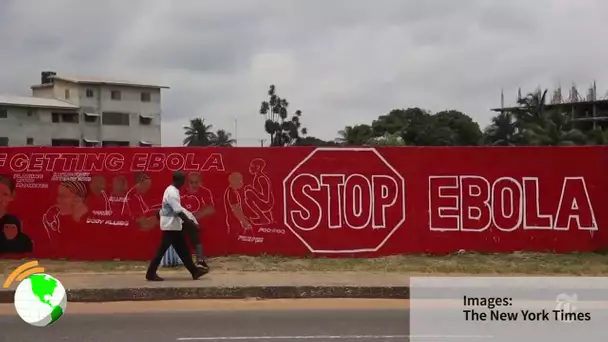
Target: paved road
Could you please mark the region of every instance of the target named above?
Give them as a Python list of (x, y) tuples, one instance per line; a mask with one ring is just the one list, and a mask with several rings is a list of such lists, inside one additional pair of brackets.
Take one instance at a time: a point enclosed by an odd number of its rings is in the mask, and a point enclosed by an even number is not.
[(45, 328), (30, 327), (16, 316), (8, 314), (5, 310), (0, 310), (0, 340), (20, 342), (58, 341), (97, 342), (119, 342), (220, 341), (291, 341), (305, 339), (316, 342), (331, 341), (349, 341), (368, 342), (391, 341), (399, 342), (407, 341), (408, 327), (408, 312), (407, 308), (398, 309), (393, 305), (389, 307), (353, 307), (334, 309), (331, 304), (323, 307), (292, 307), (262, 308), (250, 307), (245, 310), (239, 307), (220, 310), (207, 309), (177, 308), (142, 313), (146, 309), (113, 313), (111, 304), (92, 304), (96, 309), (87, 311), (87, 305), (83, 304), (70, 315), (70, 308), (65, 316), (53, 326)]

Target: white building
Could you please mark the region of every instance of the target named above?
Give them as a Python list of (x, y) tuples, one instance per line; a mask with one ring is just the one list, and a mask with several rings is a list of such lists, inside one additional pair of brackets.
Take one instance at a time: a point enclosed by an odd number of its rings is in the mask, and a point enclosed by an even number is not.
[(23, 97), (8, 95), (0, 95), (0, 146), (18, 146), (29, 145), (54, 146), (161, 146), (161, 90), (169, 87), (128, 82), (60, 76), (53, 72), (41, 72), (41, 84), (32, 86), (33, 97)]

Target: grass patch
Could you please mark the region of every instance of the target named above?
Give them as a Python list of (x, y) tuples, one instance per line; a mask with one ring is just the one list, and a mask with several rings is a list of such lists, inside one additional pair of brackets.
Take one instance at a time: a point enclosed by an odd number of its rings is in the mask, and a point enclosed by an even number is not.
[[(505, 274), (556, 275), (608, 275), (608, 253), (585, 253), (565, 254), (531, 253), (491, 254), (464, 253), (442, 256), (418, 255), (403, 255), (379, 258), (356, 259), (352, 258), (295, 258), (265, 255), (256, 257), (240, 256), (228, 256), (209, 259), (214, 271), (253, 272), (301, 272), (312, 271), (321, 272), (342, 271), (365, 272), (392, 272), (416, 274), (471, 274), (496, 275)], [(40, 260), (41, 265), (50, 273), (73, 272), (106, 272), (129, 271), (144, 271), (148, 264), (144, 262), (116, 261), (94, 262), (55, 260)], [(27, 260), (0, 260), (0, 267), (5, 275)]]

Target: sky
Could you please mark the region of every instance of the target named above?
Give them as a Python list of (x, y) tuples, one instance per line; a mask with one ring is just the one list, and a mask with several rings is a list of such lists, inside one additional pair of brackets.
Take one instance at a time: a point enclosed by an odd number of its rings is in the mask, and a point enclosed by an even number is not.
[(98, 77), (168, 85), (172, 88), (163, 92), (162, 142), (164, 146), (180, 146), (183, 139), (183, 127), (192, 118), (201, 117), (216, 129), (224, 129), (236, 136), (239, 146), (260, 146), (260, 139), (268, 139), (263, 129), (264, 117), (259, 114), (260, 102), (266, 99), (268, 87), (275, 84), (278, 95), (290, 101), (290, 111), (301, 110), (303, 123), (311, 136), (331, 140), (347, 125), (370, 123), (377, 117), (397, 108), (419, 107), (435, 112), (447, 109), (459, 110), (471, 116), (483, 129), (492, 119), (490, 108), (500, 107), (500, 89), (504, 89), (506, 105), (515, 104), (519, 86), (524, 94), (540, 87), (552, 90), (561, 85), (565, 94), (574, 83), (583, 94), (595, 80), (601, 97), (608, 92), (608, 44), (602, 43), (608, 32), (608, 1), (602, 0), (215, 0), (0, 0), (0, 94), (31, 95), (30, 86), (39, 82), (41, 70), (53, 70), (60, 74)]

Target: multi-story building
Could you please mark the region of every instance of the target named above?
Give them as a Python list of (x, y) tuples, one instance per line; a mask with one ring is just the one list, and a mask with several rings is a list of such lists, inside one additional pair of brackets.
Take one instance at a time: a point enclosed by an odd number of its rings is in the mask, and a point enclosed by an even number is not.
[(120, 81), (67, 77), (51, 72), (41, 72), (41, 84), (32, 86), (33, 97), (8, 96), (0, 95), (0, 146), (40, 145), (47, 146), (161, 146), (161, 90), (169, 87)]

